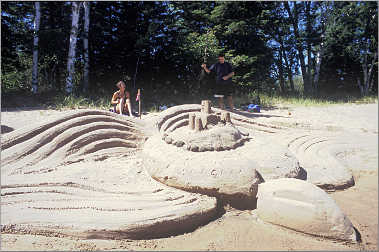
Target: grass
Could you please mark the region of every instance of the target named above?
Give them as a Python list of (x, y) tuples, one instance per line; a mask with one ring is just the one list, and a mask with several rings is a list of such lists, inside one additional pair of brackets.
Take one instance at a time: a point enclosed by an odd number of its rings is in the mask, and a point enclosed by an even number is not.
[(89, 97), (82, 95), (77, 96), (73, 95), (65, 96), (67, 95), (60, 95), (53, 97), (50, 103), (55, 105), (49, 107), (55, 107), (55, 108), (60, 110), (65, 109), (77, 109), (81, 108), (104, 109), (109, 109), (110, 107), (110, 101), (109, 97), (108, 99), (104, 97), (97, 97), (91, 96)]
[(343, 95), (338, 95), (320, 96), (316, 98), (310, 97), (306, 97), (299, 95), (291, 95), (293, 96), (285, 95), (278, 95), (272, 96), (264, 94), (260, 96), (261, 106), (268, 108), (276, 107), (297, 106), (326, 106), (336, 104), (359, 104), (378, 103), (378, 95), (373, 95), (362, 97), (350, 95), (342, 96)]
[[(35, 95), (29, 94), (22, 94), (22, 99), (19, 99), (20, 94), (16, 94), (10, 95), (2, 94), (2, 107), (42, 106), (52, 109), (78, 109), (83, 108), (102, 109), (107, 110), (111, 108), (110, 101), (112, 93), (100, 91), (97, 93), (92, 93), (85, 95), (67, 95), (63, 93), (55, 92), (48, 92)], [(261, 107), (266, 109), (283, 108), (287, 108), (290, 106), (325, 106), (335, 104), (355, 104), (378, 103), (378, 94), (362, 97), (355, 95), (339, 93), (334, 95), (321, 95), (317, 98), (307, 97), (300, 95), (276, 95), (260, 94), (259, 97)], [(215, 98), (204, 95), (190, 95), (186, 94), (166, 95), (154, 99), (152, 95), (145, 93), (142, 97), (142, 110), (146, 112), (158, 112), (161, 105), (165, 105), (169, 107), (184, 104), (200, 104), (201, 100), (206, 99), (210, 99), (214, 105), (219, 104)], [(234, 104), (236, 108), (252, 103), (259, 104), (257, 93), (241, 94), (233, 97)], [(138, 105), (133, 96), (132, 103), (136, 109)], [(18, 100), (22, 100), (21, 104)]]

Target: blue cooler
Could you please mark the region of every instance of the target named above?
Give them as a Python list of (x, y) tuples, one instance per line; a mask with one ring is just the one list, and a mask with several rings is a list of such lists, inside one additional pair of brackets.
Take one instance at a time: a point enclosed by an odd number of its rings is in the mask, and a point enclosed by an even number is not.
[(248, 111), (251, 112), (260, 112), (260, 106), (255, 104), (249, 104), (247, 108)]

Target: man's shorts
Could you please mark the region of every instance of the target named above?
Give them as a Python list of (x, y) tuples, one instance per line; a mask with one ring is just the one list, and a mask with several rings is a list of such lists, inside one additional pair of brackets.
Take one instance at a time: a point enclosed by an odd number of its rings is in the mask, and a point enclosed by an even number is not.
[(224, 97), (231, 96), (232, 96), (234, 92), (234, 88), (232, 83), (225, 84), (221, 84), (217, 83), (216, 90), (215, 94), (222, 95), (224, 95)]

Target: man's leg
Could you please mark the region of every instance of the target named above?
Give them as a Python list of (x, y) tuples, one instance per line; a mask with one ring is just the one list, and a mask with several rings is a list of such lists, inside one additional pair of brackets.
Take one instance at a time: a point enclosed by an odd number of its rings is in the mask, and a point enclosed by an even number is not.
[(217, 94), (221, 95), (223, 96), (219, 97), (218, 102), (220, 110), (221, 109), (225, 109), (224, 101), (225, 93), (225, 89), (224, 85), (223, 85), (220, 83), (216, 83), (217, 85)]
[(227, 97), (228, 103), (231, 110), (234, 110), (234, 108), (232, 96), (230, 93)]
[(219, 97), (219, 100), (218, 101), (220, 109), (224, 109), (225, 108), (224, 103), (223, 97)]

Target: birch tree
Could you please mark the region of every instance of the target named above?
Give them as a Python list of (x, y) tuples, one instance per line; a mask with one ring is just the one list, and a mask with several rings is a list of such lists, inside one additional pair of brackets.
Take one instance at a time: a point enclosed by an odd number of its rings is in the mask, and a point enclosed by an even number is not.
[(76, 49), (76, 45), (78, 34), (79, 29), (78, 25), (80, 10), (81, 3), (79, 2), (72, 2), (72, 23), (70, 35), (70, 39), (69, 52), (67, 62), (67, 68), (66, 89), (66, 93), (72, 93), (73, 87), (73, 78), (75, 71), (75, 63)]
[(84, 82), (83, 87), (85, 93), (88, 90), (89, 86), (89, 57), (88, 38), (89, 34), (90, 14), (90, 2), (86, 1), (84, 3), (83, 1), (84, 13), (84, 36), (83, 40), (84, 60)]
[(38, 47), (39, 37), (40, 17), (40, 2), (35, 2), (35, 10), (34, 29), (33, 49), (33, 57), (32, 76), (32, 91), (35, 95), (37, 93), (38, 85)]

